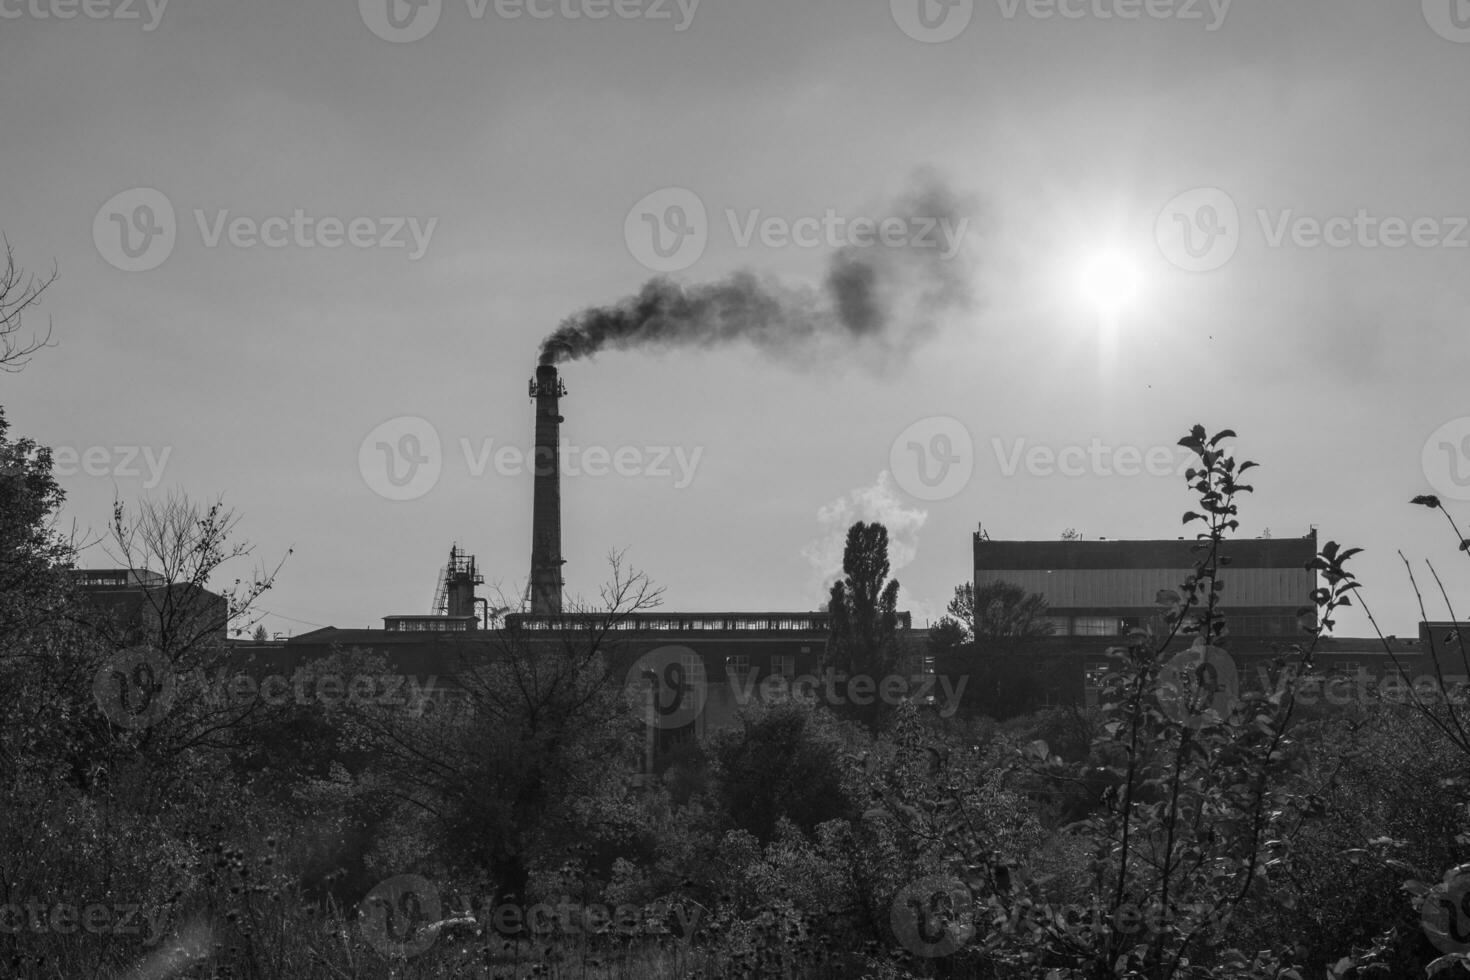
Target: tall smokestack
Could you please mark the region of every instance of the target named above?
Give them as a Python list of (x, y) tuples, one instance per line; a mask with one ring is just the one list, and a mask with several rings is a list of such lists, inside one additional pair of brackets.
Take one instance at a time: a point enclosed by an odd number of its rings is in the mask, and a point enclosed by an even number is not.
[(541, 364), (529, 386), (530, 394), (535, 400), (534, 488), (531, 569), (529, 586), (531, 613), (536, 614), (561, 614), (563, 591), (560, 510), (559, 458), (559, 426), (563, 419), (559, 412), (559, 398), (566, 393), (554, 364)]

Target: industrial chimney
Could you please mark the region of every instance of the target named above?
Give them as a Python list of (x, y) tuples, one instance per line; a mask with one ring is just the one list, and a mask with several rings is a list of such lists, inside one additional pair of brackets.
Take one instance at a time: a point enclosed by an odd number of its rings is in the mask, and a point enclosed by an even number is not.
[(561, 614), (563, 592), (560, 511), (559, 458), (559, 424), (563, 421), (557, 400), (566, 393), (554, 364), (541, 364), (529, 384), (529, 394), (535, 401), (534, 488), (531, 568), (529, 586), (531, 614)]

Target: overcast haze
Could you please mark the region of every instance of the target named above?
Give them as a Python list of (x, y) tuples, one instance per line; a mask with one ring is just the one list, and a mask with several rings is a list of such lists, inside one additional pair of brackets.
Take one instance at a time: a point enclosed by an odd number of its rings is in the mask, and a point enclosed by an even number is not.
[[(841, 554), (831, 543), (853, 519), (878, 516), (894, 527), (905, 607), (931, 618), (971, 572), (970, 534), (980, 521), (994, 538), (1176, 537), (1191, 500), (1180, 476), (1115, 475), (1119, 448), (1170, 446), (1195, 423), (1238, 431), (1237, 454), (1260, 463), (1242, 507), (1242, 535), (1319, 535), (1367, 549), (1355, 566), (1386, 632), (1411, 634), (1419, 617), (1395, 551), (1433, 560), (1462, 596), (1470, 575), (1440, 519), (1407, 500), (1434, 491), (1465, 516), (1470, 458), (1470, 405), (1464, 378), (1470, 307), (1470, 25), (1463, 2), (1154, 3), (1136, 20), (1098, 14), (1131, 9), (1126, 0), (1063, 4), (1075, 17), (987, 0), (949, 41), (916, 39), (917, 1), (868, 2), (660, 4), (669, 17), (509, 18), (447, 0), (426, 37), (390, 42), (368, 2), (171, 2), (159, 16), (53, 18), (63, 0), (0, 0), (0, 227), (28, 271), (61, 273), (28, 324), (52, 323), (58, 345), (0, 383), (13, 432), (55, 447), (139, 447), (136, 472), (63, 475), (69, 519), (100, 529), (115, 495), (223, 493), (262, 560), (296, 549), (264, 603), (270, 631), (378, 625), (383, 614), (428, 611), (438, 569), (456, 540), (511, 594), (523, 589), (530, 557), (530, 475), (475, 474), (461, 444), (529, 447), (533, 414), (526, 390), (543, 338), (572, 313), (635, 293), (654, 271), (635, 207), (647, 200), (667, 219), (670, 187), (693, 193), (705, 210), (706, 248), (674, 278), (695, 285), (747, 267), (797, 288), (820, 289), (833, 249), (740, 238), (751, 218), (883, 218), (917, 181), (938, 180), (966, 204), (966, 239), (956, 255), (971, 302), (943, 306), (933, 331), (904, 359), (828, 356), (793, 364), (747, 345), (610, 352), (564, 364), (563, 436), (575, 445), (667, 453), (668, 475), (567, 477), (562, 494), (568, 592), (594, 595), (614, 548), (666, 587), (668, 609), (817, 609)], [(359, 449), (375, 428), (405, 416), (427, 419), (442, 442), (439, 479), (413, 500), (387, 500), (360, 466)], [(154, 268), (137, 271), (93, 226), (138, 216), (138, 187), (158, 190), (175, 211), (173, 247)], [(293, 216), (372, 221), (359, 246), (232, 244), (223, 221)], [(1077, 286), (1089, 258), (1111, 250), (1138, 272), (1138, 289), (1117, 311), (1116, 369), (1106, 368), (1099, 309)], [(951, 450), (972, 475), (935, 497), (893, 461), (895, 441)], [(1166, 241), (1171, 227), (1207, 234), (1221, 193), (1239, 211), (1220, 250), (1194, 258)], [(1082, 476), (1025, 463), (1032, 448), (1089, 450)], [(1299, 219), (1356, 219), (1340, 246), (1316, 244)], [(154, 488), (140, 448), (169, 455)], [(1362, 635), (1367, 623), (1344, 615), (1338, 633)]]

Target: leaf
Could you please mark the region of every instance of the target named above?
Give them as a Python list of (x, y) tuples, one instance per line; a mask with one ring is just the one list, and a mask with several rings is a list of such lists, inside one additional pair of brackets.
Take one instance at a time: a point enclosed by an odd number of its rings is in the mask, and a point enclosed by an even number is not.
[(1411, 499), (1410, 503), (1416, 505), (1420, 505), (1432, 508), (1437, 508), (1441, 505), (1438, 497), (1434, 495), (1418, 495)]
[(1210, 440), (1209, 445), (1213, 447), (1225, 438), (1237, 438), (1236, 433), (1232, 430), (1227, 428), (1219, 432)]
[(1426, 967), (1426, 973), (1431, 978), (1464, 963), (1467, 958), (1465, 953), (1449, 953), (1429, 963)]
[(1199, 519), (1203, 519), (1204, 515), (1191, 511), (1186, 511), (1183, 516), (1182, 523), (1188, 523), (1192, 520)]

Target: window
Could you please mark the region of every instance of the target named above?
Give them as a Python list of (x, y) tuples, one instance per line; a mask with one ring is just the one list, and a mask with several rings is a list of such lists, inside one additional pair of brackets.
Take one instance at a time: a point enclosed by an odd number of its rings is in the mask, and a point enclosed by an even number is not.
[(702, 685), (705, 681), (705, 673), (703, 659), (697, 654), (686, 654), (681, 656), (681, 666), (683, 667), (686, 684), (695, 685)]
[(1073, 627), (1073, 634), (1080, 636), (1108, 636), (1117, 635), (1119, 622), (1115, 617), (1096, 617), (1080, 616), (1074, 618)]
[(126, 573), (103, 573), (90, 575), (80, 575), (75, 578), (76, 583), (81, 586), (116, 586), (120, 587), (126, 585)]
[(1069, 618), (1064, 616), (1045, 616), (1041, 621), (1051, 626), (1051, 631), (1052, 635), (1068, 635), (1070, 623)]
[(779, 654), (771, 656), (771, 671), (773, 675), (777, 675), (788, 678), (795, 678), (795, 656), (787, 654)]
[(750, 664), (748, 655), (741, 654), (728, 656), (725, 662), (727, 676), (737, 678), (744, 678), (750, 672)]

